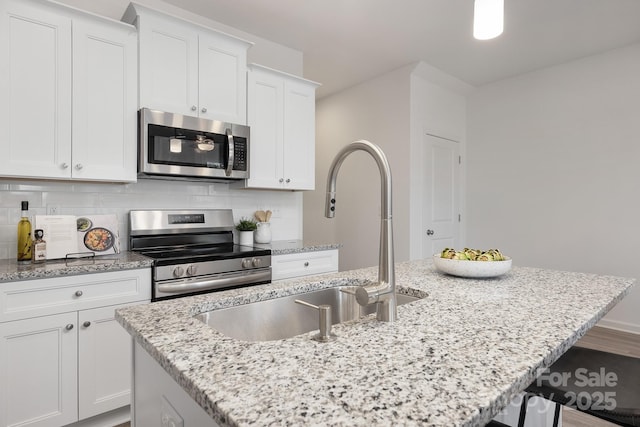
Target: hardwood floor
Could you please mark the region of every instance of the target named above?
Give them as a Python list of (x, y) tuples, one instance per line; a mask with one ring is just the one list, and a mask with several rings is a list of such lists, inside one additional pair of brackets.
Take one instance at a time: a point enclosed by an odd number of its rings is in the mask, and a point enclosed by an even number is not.
[[(633, 334), (596, 326), (585, 335), (576, 345), (596, 350), (606, 351), (627, 356), (640, 358), (640, 334)], [(569, 408), (563, 408), (562, 413), (562, 427), (615, 427), (616, 425)]]

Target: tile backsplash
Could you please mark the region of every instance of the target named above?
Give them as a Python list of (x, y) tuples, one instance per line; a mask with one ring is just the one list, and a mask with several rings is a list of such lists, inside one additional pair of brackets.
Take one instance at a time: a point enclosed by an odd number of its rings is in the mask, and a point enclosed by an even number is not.
[(11, 180), (0, 180), (0, 258), (7, 259), (15, 257), (16, 235), (16, 226), (20, 216), (20, 201), (28, 200), (30, 216), (52, 214), (63, 215), (114, 214), (118, 216), (120, 238), (123, 251), (128, 249), (128, 219), (130, 210), (141, 209), (213, 209), (218, 208), (233, 209), (235, 222), (242, 217), (251, 217), (256, 210), (270, 210), (274, 213), (271, 219), (272, 240), (302, 239), (302, 192), (275, 191), (236, 189), (225, 183), (208, 183), (143, 179), (135, 183), (128, 184)]

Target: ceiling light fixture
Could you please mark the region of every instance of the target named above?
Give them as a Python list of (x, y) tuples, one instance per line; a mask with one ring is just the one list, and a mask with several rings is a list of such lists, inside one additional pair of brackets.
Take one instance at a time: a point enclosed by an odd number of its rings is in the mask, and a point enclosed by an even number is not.
[(474, 11), (473, 37), (479, 40), (486, 40), (494, 38), (502, 34), (504, 23), (504, 0), (475, 0)]

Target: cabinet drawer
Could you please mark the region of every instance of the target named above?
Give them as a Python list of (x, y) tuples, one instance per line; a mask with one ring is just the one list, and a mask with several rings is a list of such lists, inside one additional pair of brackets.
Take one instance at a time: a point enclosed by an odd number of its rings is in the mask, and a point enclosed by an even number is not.
[(338, 249), (331, 250), (272, 256), (272, 280), (277, 280), (290, 278), (338, 271)]
[(14, 282), (0, 283), (0, 322), (86, 309), (110, 305), (146, 300), (150, 300), (151, 295), (151, 269), (134, 269), (130, 270), (61, 277)]

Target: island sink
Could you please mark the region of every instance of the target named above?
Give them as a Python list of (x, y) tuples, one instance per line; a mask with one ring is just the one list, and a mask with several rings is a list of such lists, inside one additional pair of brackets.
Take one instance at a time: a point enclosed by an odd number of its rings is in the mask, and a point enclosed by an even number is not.
[[(226, 336), (236, 339), (248, 341), (269, 341), (290, 338), (294, 336), (319, 329), (319, 320), (317, 310), (295, 303), (295, 300), (301, 300), (314, 305), (330, 305), (332, 314), (332, 324), (353, 320), (376, 312), (375, 304), (364, 307), (357, 303), (355, 295), (356, 286), (342, 286), (286, 296), (263, 301), (218, 309), (198, 314), (193, 316)], [(397, 294), (397, 305), (403, 305), (421, 298), (403, 294)]]

